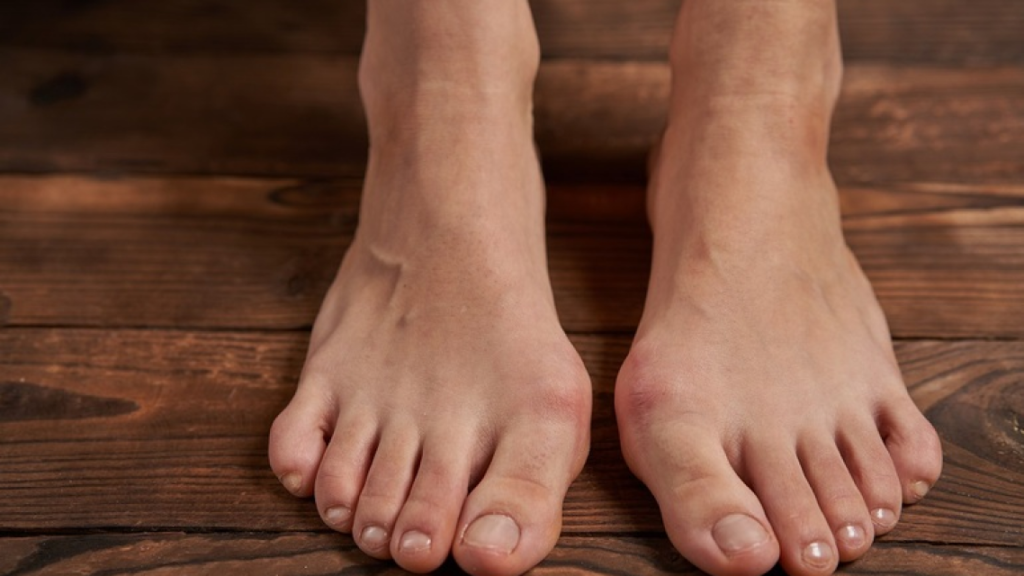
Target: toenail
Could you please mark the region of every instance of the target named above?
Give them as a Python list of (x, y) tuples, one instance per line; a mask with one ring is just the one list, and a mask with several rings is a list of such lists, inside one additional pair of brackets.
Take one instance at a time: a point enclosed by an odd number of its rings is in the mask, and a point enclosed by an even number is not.
[(429, 550), (431, 546), (431, 538), (422, 532), (416, 531), (409, 531), (404, 534), (400, 542), (400, 551), (406, 553), (414, 553)]
[(866, 540), (865, 532), (861, 527), (853, 524), (849, 524), (837, 530), (837, 539), (850, 549), (858, 549), (863, 546)]
[(831, 564), (833, 555), (831, 547), (827, 544), (823, 542), (814, 542), (806, 547), (803, 554), (803, 557), (806, 564), (817, 567), (824, 567)]
[(895, 512), (887, 509), (880, 508), (872, 511), (871, 514), (874, 524), (883, 530), (887, 530), (893, 528), (897, 522)]
[(298, 494), (302, 486), (302, 475), (296, 472), (292, 472), (280, 477), (280, 481), (285, 488), (285, 489), (294, 494)]
[(470, 546), (507, 555), (511, 553), (517, 545), (520, 537), (520, 529), (513, 519), (504, 515), (492, 514), (480, 517), (470, 524), (464, 533), (462, 539), (464, 543)]
[(351, 512), (349, 508), (342, 506), (336, 506), (326, 510), (324, 516), (327, 523), (333, 526), (341, 525), (351, 517)]
[(761, 523), (749, 516), (742, 514), (735, 514), (724, 517), (712, 529), (712, 537), (725, 554), (736, 554), (755, 547), (769, 540), (769, 535)]
[(376, 549), (384, 547), (388, 541), (388, 532), (379, 526), (368, 526), (362, 530), (360, 540), (367, 548)]
[(916, 481), (911, 484), (911, 491), (918, 501), (926, 496), (930, 489), (930, 485), (923, 481)]

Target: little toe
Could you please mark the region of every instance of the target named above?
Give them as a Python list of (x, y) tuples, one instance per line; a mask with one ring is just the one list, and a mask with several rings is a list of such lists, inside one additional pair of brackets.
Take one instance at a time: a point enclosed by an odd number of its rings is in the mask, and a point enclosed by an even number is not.
[(885, 436), (885, 442), (900, 480), (904, 503), (911, 504), (918, 502), (926, 495), (938, 480), (942, 469), (942, 449), (940, 440), (934, 428), (914, 405), (910, 399), (906, 399), (882, 414), (881, 426)]
[(379, 559), (390, 559), (390, 545), (396, 520), (407, 498), (417, 467), (420, 449), (420, 440), (414, 429), (396, 426), (383, 432), (356, 506), (352, 529), (353, 536), (357, 544), (366, 554)]
[(268, 455), (272, 469), (288, 492), (299, 497), (307, 497), (313, 494), (316, 475), (326, 447), (325, 433), (328, 429), (326, 410), (322, 403), (317, 403), (308, 395), (298, 393), (274, 421), (270, 431)]
[(523, 573), (538, 563), (553, 549), (561, 530), (562, 503), (569, 485), (581, 469), (586, 454), (578, 442), (579, 433), (561, 426), (535, 424), (508, 428), (502, 434), (492, 459), (482, 479), (469, 495), (462, 510), (452, 554), (460, 566), (473, 576), (501, 576)]
[(852, 424), (843, 428), (837, 437), (838, 448), (869, 512), (875, 536), (884, 535), (895, 527), (901, 514), (902, 500), (900, 481), (891, 457), (873, 421), (868, 421), (858, 424)]
[[(631, 468), (646, 484), (658, 502), (669, 538), (682, 555), (699, 568), (713, 574), (726, 576), (759, 575), (769, 570), (779, 559), (779, 544), (771, 530), (763, 509), (756, 496), (734, 471), (721, 445), (720, 439), (699, 427), (678, 423), (665, 428), (653, 426), (645, 428), (637, 442), (631, 441), (632, 435), (624, 436), (624, 451)], [(622, 423), (628, 427), (629, 419), (623, 419)], [(651, 430), (660, 430), (662, 434), (652, 434)]]
[(817, 436), (806, 441), (801, 447), (799, 456), (807, 478), (817, 498), (818, 503), (832, 531), (841, 561), (848, 562), (860, 557), (868, 550), (873, 539), (874, 532), (868, 508), (838, 449), (830, 436)]
[(372, 460), (377, 436), (377, 424), (365, 416), (363, 412), (356, 410), (349, 416), (343, 416), (336, 427), (320, 464), (316, 479), (315, 492), (317, 507), (324, 522), (333, 529), (347, 533), (351, 532), (354, 512)]
[(748, 479), (759, 498), (780, 544), (780, 564), (792, 576), (808, 576), (830, 574), (836, 569), (839, 559), (832, 530), (822, 510), (794, 449), (781, 443), (753, 445), (744, 450)]
[(459, 516), (468, 492), (471, 462), (466, 455), (472, 452), (470, 443), (451, 440), (426, 444), (421, 462), (407, 500), (394, 525), (391, 547), (391, 555), (400, 566), (412, 572), (423, 573), (437, 569), (447, 557), (452, 545)]

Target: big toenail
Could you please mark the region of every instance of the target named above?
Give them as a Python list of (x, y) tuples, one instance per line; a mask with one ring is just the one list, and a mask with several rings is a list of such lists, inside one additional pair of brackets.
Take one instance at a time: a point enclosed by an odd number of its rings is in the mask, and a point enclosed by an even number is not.
[(400, 551), (406, 553), (414, 553), (428, 550), (431, 546), (431, 541), (430, 537), (423, 533), (418, 531), (409, 531), (404, 534), (400, 542)]
[(853, 524), (849, 524), (837, 530), (837, 539), (850, 549), (858, 549), (865, 543), (866, 539), (864, 530), (859, 526)]
[(930, 489), (929, 484), (923, 481), (916, 481), (911, 484), (911, 491), (914, 496), (919, 500), (926, 496)]
[(897, 520), (894, 512), (887, 509), (880, 508), (872, 511), (871, 514), (874, 524), (885, 531), (895, 526)]
[(324, 516), (327, 523), (333, 526), (338, 526), (342, 524), (351, 517), (351, 512), (349, 508), (342, 506), (336, 506), (326, 510)]
[(513, 519), (504, 515), (493, 514), (480, 517), (470, 524), (463, 536), (463, 542), (470, 546), (506, 555), (511, 553), (518, 544), (520, 536), (520, 529)]
[(755, 547), (769, 540), (769, 535), (761, 523), (749, 516), (742, 514), (735, 514), (724, 517), (712, 529), (712, 537), (725, 554), (736, 554)]
[(831, 548), (828, 544), (821, 542), (814, 542), (806, 547), (803, 554), (804, 560), (807, 564), (818, 567), (828, 566), (832, 561), (832, 552)]
[(292, 472), (285, 475), (280, 478), (280, 481), (285, 488), (285, 489), (294, 494), (298, 494), (302, 486), (302, 475), (296, 472)]
[(360, 539), (365, 546), (372, 549), (376, 549), (384, 547), (388, 541), (388, 532), (379, 526), (368, 526), (362, 530)]

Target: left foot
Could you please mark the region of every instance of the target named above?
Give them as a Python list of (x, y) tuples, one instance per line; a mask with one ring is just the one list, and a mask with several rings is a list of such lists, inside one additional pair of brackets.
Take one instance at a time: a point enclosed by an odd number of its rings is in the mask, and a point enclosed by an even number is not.
[[(644, 315), (616, 386), (616, 407), (625, 459), (658, 500), (669, 536), (680, 552), (701, 569), (717, 575), (762, 574), (778, 562), (792, 575), (823, 575), (864, 554), (875, 536), (893, 529), (903, 503), (917, 502), (937, 480), (941, 467), (941, 446), (934, 431), (907, 394), (892, 348), (886, 321), (867, 280), (842, 238), (836, 190), (824, 160), (828, 126), (839, 78), (838, 48), (797, 91), (775, 90), (788, 78), (773, 69), (772, 90), (761, 90), (749, 75), (731, 84), (730, 56), (742, 53), (742, 45), (730, 44), (726, 55), (694, 27), (726, 9), (722, 3), (691, 0), (685, 5), (672, 55), (676, 73), (687, 85), (674, 85), (671, 117), (652, 175), (649, 202), (654, 244), (651, 280)], [(805, 6), (774, 1), (766, 18), (804, 18), (784, 9)], [(772, 39), (763, 40), (757, 53), (771, 52)]]

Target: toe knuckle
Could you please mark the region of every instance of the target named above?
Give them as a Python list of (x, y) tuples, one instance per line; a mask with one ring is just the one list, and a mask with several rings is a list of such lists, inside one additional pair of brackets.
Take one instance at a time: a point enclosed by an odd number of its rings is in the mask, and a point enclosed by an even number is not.
[(460, 475), (450, 473), (451, 470), (456, 469), (456, 464), (446, 467), (423, 467), (417, 472), (416, 483), (417, 488), (414, 492), (414, 497), (419, 500), (442, 501), (441, 495), (448, 494), (454, 491), (466, 490), (468, 485), (465, 477)]
[(943, 463), (941, 456), (935, 456), (928, 459), (922, 464), (918, 473), (920, 477), (919, 479), (931, 484), (937, 482), (942, 473)]
[(844, 515), (848, 515), (853, 512), (860, 512), (866, 510), (864, 500), (860, 493), (842, 490), (844, 491), (837, 491), (826, 496), (825, 500), (829, 509), (843, 511)]
[(709, 494), (715, 494), (721, 491), (722, 479), (720, 475), (709, 469), (695, 466), (685, 474), (677, 476), (671, 490), (671, 494), (680, 501), (701, 501)]
[(531, 396), (529, 400), (533, 414), (542, 417), (547, 421), (552, 421), (580, 423), (589, 416), (592, 394), (589, 386), (579, 386), (574, 378), (569, 380), (562, 378), (548, 381), (546, 385), (537, 387), (531, 391)]
[(662, 407), (674, 399), (675, 387), (671, 386), (661, 375), (648, 368), (639, 368), (634, 365), (629, 367), (630, 360), (626, 359), (628, 364), (623, 367), (616, 385), (616, 411), (628, 416), (632, 421), (645, 422)]
[(529, 473), (529, 471), (524, 471), (520, 473), (513, 472), (506, 475), (505, 480), (510, 486), (511, 493), (530, 494), (533, 499), (541, 501), (550, 500), (553, 494), (558, 492), (557, 487), (539, 475)]
[[(653, 353), (641, 345), (636, 345), (630, 352), (619, 373), (615, 388), (615, 409), (617, 414), (636, 424), (639, 429), (649, 428), (652, 421), (657, 419), (666, 412), (666, 407), (673, 407), (672, 414), (674, 419), (691, 419), (696, 414), (682, 408), (687, 405), (682, 395), (687, 388), (681, 384), (691, 378), (696, 378), (694, 374), (686, 374), (676, 371), (666, 372)], [(704, 406), (709, 412), (714, 410), (715, 406)]]
[(929, 423), (919, 436), (920, 447), (919, 448), (926, 457), (930, 460), (932, 464), (941, 464), (942, 445), (941, 440), (933, 426), (932, 427)]
[(414, 495), (408, 500), (403, 508), (402, 516), (404, 520), (408, 520), (411, 515), (413, 515), (420, 520), (420, 524), (437, 520), (451, 515), (451, 504), (446, 502), (443, 498), (434, 497), (434, 492), (427, 494)]
[(618, 405), (625, 412), (637, 418), (642, 421), (646, 421), (647, 417), (654, 412), (657, 407), (663, 405), (670, 395), (670, 391), (666, 386), (653, 385), (649, 382), (640, 382), (634, 381), (633, 385), (625, 389), (623, 394), (617, 395)]
[(335, 482), (340, 480), (347, 481), (351, 475), (349, 469), (342, 463), (333, 459), (326, 459), (321, 461), (317, 476), (319, 481)]
[(862, 489), (869, 500), (888, 502), (900, 502), (901, 496), (900, 479), (894, 470), (877, 470), (864, 475), (861, 482)]

